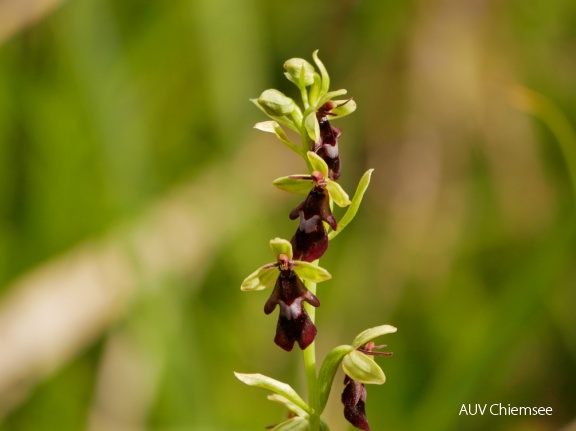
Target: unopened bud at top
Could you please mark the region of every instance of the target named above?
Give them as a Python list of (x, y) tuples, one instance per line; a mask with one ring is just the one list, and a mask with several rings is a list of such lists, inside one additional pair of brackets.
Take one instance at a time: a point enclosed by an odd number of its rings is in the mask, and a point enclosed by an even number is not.
[(293, 100), (277, 90), (273, 89), (268, 89), (263, 92), (257, 100), (258, 104), (265, 110), (268, 115), (277, 116), (282, 116), (289, 115), (295, 110), (295, 104)]
[(310, 63), (305, 60), (301, 58), (291, 58), (284, 63), (284, 67), (286, 70), (285, 76), (292, 82), (298, 85), (300, 81), (300, 77), (303, 69), (304, 69), (304, 85), (309, 86), (314, 83), (315, 75), (317, 75), (314, 68)]

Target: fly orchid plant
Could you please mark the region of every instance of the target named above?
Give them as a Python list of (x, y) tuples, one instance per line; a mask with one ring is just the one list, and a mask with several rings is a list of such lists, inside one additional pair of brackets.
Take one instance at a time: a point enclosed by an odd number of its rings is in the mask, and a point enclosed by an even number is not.
[[(255, 124), (255, 128), (273, 134), (284, 144), (303, 158), (309, 173), (277, 178), (272, 184), (281, 190), (307, 196), (288, 214), (291, 220), (298, 220), (298, 226), (290, 241), (276, 237), (269, 242), (277, 260), (258, 268), (244, 280), (241, 286), (242, 291), (255, 291), (273, 287), (272, 293), (264, 305), (264, 314), (271, 314), (278, 306), (279, 312), (274, 342), (285, 351), (291, 351), (296, 343), (302, 349), (308, 389), (307, 402), (289, 385), (261, 374), (247, 374), (235, 373), (236, 377), (247, 385), (262, 387), (273, 392), (268, 398), (284, 405), (289, 411), (287, 420), (269, 428), (275, 431), (321, 431), (330, 430), (321, 417), (326, 405), (337, 369), (342, 366), (345, 376), (341, 399), (344, 406), (344, 417), (359, 430), (371, 431), (365, 413), (366, 391), (365, 384), (384, 384), (385, 374), (373, 358), (377, 356), (390, 356), (392, 353), (378, 351), (386, 345), (376, 346), (373, 339), (397, 331), (390, 325), (379, 326), (362, 331), (350, 345), (337, 346), (327, 354), (318, 371), (314, 343), (317, 332), (315, 324), (315, 309), (321, 305), (316, 293), (316, 284), (331, 279), (330, 273), (319, 265), (319, 260), (328, 249), (329, 241), (342, 231), (355, 216), (370, 181), (372, 168), (361, 177), (352, 201), (338, 182), (341, 174), (341, 163), (338, 145), (341, 130), (333, 126), (330, 122), (356, 111), (356, 103), (350, 98), (342, 100), (336, 99), (348, 93), (345, 89), (329, 91), (330, 82), (328, 72), (315, 51), (312, 57), (317, 68), (302, 58), (292, 58), (284, 64), (285, 76), (300, 89), (302, 107), (276, 89), (265, 90), (259, 98), (251, 101), (272, 120)], [(333, 203), (348, 210), (339, 221), (332, 212)], [(292, 130), (302, 137), (299, 144), (292, 141), (286, 133), (284, 127)]]

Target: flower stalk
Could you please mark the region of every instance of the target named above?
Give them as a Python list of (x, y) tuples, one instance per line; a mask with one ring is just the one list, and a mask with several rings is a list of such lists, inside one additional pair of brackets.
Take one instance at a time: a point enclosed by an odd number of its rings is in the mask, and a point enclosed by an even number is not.
[[(328, 431), (328, 426), (321, 417), (329, 397), (336, 372), (341, 365), (346, 375), (341, 398), (344, 408), (344, 417), (358, 429), (370, 431), (365, 409), (367, 392), (365, 384), (384, 384), (385, 374), (375, 360), (375, 356), (391, 356), (389, 352), (380, 352), (372, 340), (383, 335), (395, 332), (396, 328), (389, 325), (376, 326), (360, 333), (350, 345), (336, 346), (323, 360), (318, 371), (315, 342), (318, 331), (315, 323), (316, 309), (322, 305), (317, 292), (317, 284), (331, 279), (330, 273), (319, 265), (319, 259), (327, 252), (330, 242), (354, 219), (370, 181), (372, 168), (362, 176), (352, 200), (338, 182), (343, 172), (338, 145), (343, 132), (331, 123), (355, 111), (357, 106), (352, 98), (341, 100), (335, 99), (346, 94), (346, 89), (330, 91), (330, 77), (315, 51), (312, 56), (314, 65), (303, 59), (293, 57), (284, 64), (285, 76), (299, 88), (301, 105), (278, 90), (268, 89), (252, 102), (272, 120), (255, 124), (255, 128), (275, 135), (280, 142), (303, 158), (306, 163), (306, 172), (279, 178), (271, 183), (280, 190), (305, 196), (289, 213), (287, 218), (297, 222), (296, 230), (290, 241), (275, 237), (269, 244), (277, 260), (260, 267), (245, 278), (241, 285), (242, 291), (257, 291), (272, 287), (272, 291), (264, 306), (265, 315), (279, 309), (274, 343), (288, 353), (297, 345), (302, 351), (308, 396), (306, 402), (291, 386), (261, 374), (235, 374), (246, 385), (262, 387), (275, 393), (268, 398), (282, 404), (290, 411), (286, 420), (269, 428), (275, 431)], [(287, 127), (300, 135), (300, 143), (293, 142), (282, 127)], [(333, 205), (348, 209), (339, 221), (333, 213)]]

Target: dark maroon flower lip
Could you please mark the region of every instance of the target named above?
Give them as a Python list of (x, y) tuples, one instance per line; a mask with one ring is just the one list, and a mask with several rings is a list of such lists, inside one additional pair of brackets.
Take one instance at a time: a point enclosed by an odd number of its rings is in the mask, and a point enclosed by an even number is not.
[(337, 105), (332, 101), (328, 101), (317, 110), (316, 115), (320, 131), (320, 137), (318, 142), (314, 143), (312, 150), (322, 158), (327, 164), (329, 171), (329, 178), (335, 181), (337, 181), (341, 175), (341, 163), (338, 145), (338, 139), (341, 135), (341, 130), (331, 125), (327, 117), (338, 115), (331, 112), (334, 108), (341, 107), (353, 99), (351, 98)]
[(273, 291), (266, 303), (264, 307), (264, 312), (269, 315), (278, 305), (280, 310), (278, 320), (275, 339), (274, 340), (277, 345), (287, 351), (291, 351), (296, 342), (302, 350), (306, 349), (314, 340), (317, 332), (315, 325), (311, 320), (302, 303), (307, 302), (315, 307), (321, 306), (318, 298), (307, 289), (301, 280), (291, 268), (284, 270), (281, 269)]
[(330, 209), (329, 195), (325, 188), (321, 186), (315, 186), (310, 192), (304, 201), (290, 212), (289, 218), (293, 220), (299, 217), (299, 225), (294, 235), (291, 240), (294, 257), (299, 260), (311, 262), (319, 258), (324, 254), (328, 247), (328, 236), (325, 228), (323, 222), (326, 222), (332, 229), (337, 230), (337, 222)]
[(341, 397), (341, 400), (344, 405), (344, 416), (353, 426), (364, 431), (370, 431), (370, 427), (366, 416), (365, 407), (367, 394), (365, 386), (363, 384), (353, 380), (346, 374), (344, 381), (345, 387)]

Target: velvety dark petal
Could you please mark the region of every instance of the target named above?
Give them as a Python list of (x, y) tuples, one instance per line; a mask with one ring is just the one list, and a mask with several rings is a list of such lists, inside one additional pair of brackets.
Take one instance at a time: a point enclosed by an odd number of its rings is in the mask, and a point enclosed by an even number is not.
[(313, 150), (316, 153), (325, 161), (328, 166), (330, 179), (337, 181), (341, 174), (341, 165), (338, 146), (338, 139), (341, 135), (341, 130), (331, 125), (326, 117), (319, 113), (317, 114), (320, 128), (320, 140), (314, 145)]
[(291, 351), (296, 341), (303, 350), (313, 342), (317, 331), (303, 306), (303, 302), (307, 302), (317, 308), (320, 304), (319, 299), (309, 291), (295, 272), (291, 270), (281, 271), (273, 291), (264, 308), (266, 314), (271, 313), (279, 304), (280, 310), (275, 339), (275, 343), (285, 350)]
[(301, 203), (290, 212), (290, 219), (295, 219), (302, 215), (305, 220), (310, 220), (313, 216), (318, 215), (325, 221), (335, 230), (337, 229), (337, 222), (330, 209), (330, 201), (329, 194), (324, 187), (314, 187), (302, 203)]
[(280, 314), (277, 325), (276, 335), (274, 340), (277, 345), (287, 351), (292, 351), (295, 342), (297, 342), (300, 348), (303, 350), (309, 346), (314, 340), (317, 333), (317, 329), (304, 309), (299, 317), (295, 319), (289, 319)]
[(370, 431), (370, 429), (365, 412), (366, 390), (363, 384), (355, 381), (346, 376), (345, 381), (344, 381), (346, 385), (342, 394), (341, 400), (344, 405), (344, 416), (353, 426), (364, 431)]
[(302, 223), (299, 226), (291, 240), (293, 251), (294, 259), (310, 262), (320, 258), (326, 251), (328, 247), (328, 236), (320, 217), (316, 216), (316, 218), (311, 225), (306, 225), (308, 229), (301, 229)]

